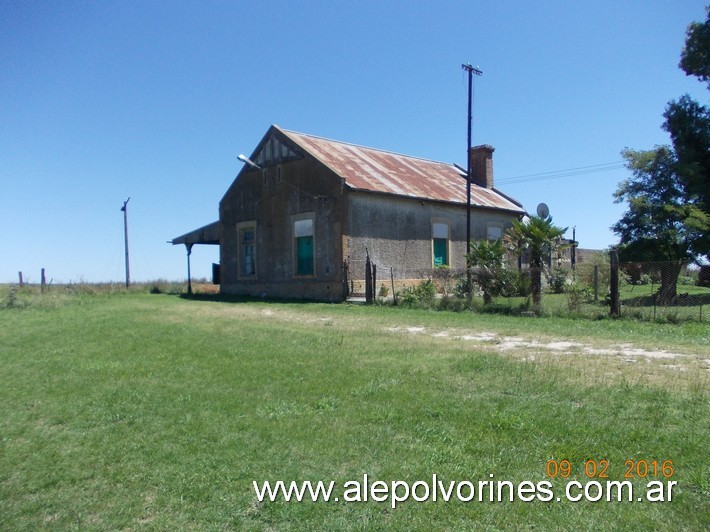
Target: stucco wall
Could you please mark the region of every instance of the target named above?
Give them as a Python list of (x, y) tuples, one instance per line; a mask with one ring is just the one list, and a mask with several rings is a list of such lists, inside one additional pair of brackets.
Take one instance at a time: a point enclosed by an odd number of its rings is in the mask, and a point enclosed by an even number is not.
[[(369, 253), (371, 261), (377, 265), (378, 271), (377, 289), (383, 283), (390, 287), (390, 266), (395, 279), (395, 289), (428, 277), (433, 269), (432, 222), (447, 223), (449, 227), (449, 262), (452, 269), (465, 269), (466, 231), (466, 207), (457, 205), (360, 192), (349, 192), (349, 214), (344, 254), (350, 265), (350, 277), (354, 282), (355, 292), (361, 292), (365, 269), (366, 249)], [(512, 213), (488, 209), (473, 208), (471, 215), (471, 236), (473, 240), (486, 239), (489, 224), (497, 224), (503, 231), (515, 217)]]
[[(449, 228), (449, 262), (452, 269), (465, 270), (466, 210), (465, 206), (346, 189), (339, 177), (312, 157), (301, 159), (266, 168), (265, 173), (254, 169), (241, 172), (220, 203), (220, 229), (221, 289), (223, 293), (266, 297), (339, 301), (345, 296), (343, 261), (348, 259), (349, 277), (355, 292), (363, 292), (366, 248), (378, 269), (377, 290), (385, 282), (389, 288), (390, 266), (394, 272), (396, 290), (428, 277), (433, 269), (432, 222), (447, 223)], [(295, 276), (293, 217), (314, 214), (315, 275), (302, 277)], [(255, 221), (256, 275), (246, 278), (239, 276), (239, 224)], [(514, 214), (492, 209), (472, 208), (472, 239), (485, 239), (489, 223), (497, 224), (502, 230), (509, 226)]]

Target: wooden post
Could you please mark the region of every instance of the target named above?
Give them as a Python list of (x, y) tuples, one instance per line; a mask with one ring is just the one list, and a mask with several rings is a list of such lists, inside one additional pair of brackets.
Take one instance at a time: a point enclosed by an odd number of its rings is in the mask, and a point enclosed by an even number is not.
[(22, 271), (20, 271), (18, 272), (19, 280), (19, 287), (22, 288), (24, 283), (23, 280), (23, 275)]
[(599, 289), (598, 282), (599, 284), (598, 278), (599, 266), (594, 264), (593, 277), (594, 298), (594, 302), (597, 303), (598, 301), (598, 287)]
[(365, 291), (366, 303), (372, 303), (372, 273), (371, 264), (368, 251), (366, 251), (365, 276)]
[(372, 301), (375, 301), (377, 296), (377, 271), (376, 264), (372, 263)]
[(616, 250), (612, 250), (610, 253), (610, 260), (611, 272), (610, 281), (611, 303), (610, 314), (614, 317), (620, 317), (620, 305), (619, 282), (619, 267), (618, 254)]
[(41, 293), (43, 294), (45, 290), (46, 285), (45, 268), (41, 268)]
[(396, 307), (397, 302), (396, 297), (394, 282), (393, 273), (393, 269), (392, 267), (390, 268), (391, 272), (391, 282), (392, 290), (393, 302)]

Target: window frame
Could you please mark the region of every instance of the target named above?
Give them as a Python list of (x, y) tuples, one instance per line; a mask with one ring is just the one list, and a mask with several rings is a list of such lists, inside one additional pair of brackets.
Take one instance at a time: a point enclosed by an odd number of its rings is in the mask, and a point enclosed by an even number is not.
[[(237, 278), (240, 280), (252, 280), (257, 278), (258, 272), (257, 263), (258, 265), (257, 226), (257, 222), (253, 220), (251, 221), (240, 222), (236, 224), (237, 236)], [(244, 251), (243, 234), (250, 229), (253, 233), (253, 272), (249, 274), (244, 274), (243, 261), (246, 255)]]
[[(490, 242), (502, 239), (504, 235), (503, 226), (502, 222), (487, 222), (486, 227), (486, 239)], [(493, 228), (498, 231), (500, 235), (496, 238), (491, 238), (490, 233)]]
[[(312, 278), (316, 277), (316, 235), (315, 212), (298, 213), (291, 216), (292, 244), (292, 276), (295, 278)], [(299, 273), (298, 242), (299, 238), (305, 238), (310, 236), (312, 245), (312, 252), (311, 269), (310, 273)], [(311, 235), (296, 236), (296, 226), (297, 222), (304, 221), (308, 219), (311, 223)]]
[[(451, 226), (449, 221), (445, 219), (433, 218), (431, 221), (431, 260), (432, 268), (443, 267), (452, 268), (451, 245)], [(440, 241), (445, 240), (445, 261), (441, 264), (436, 264), (436, 241)], [(439, 236), (441, 235), (441, 226), (445, 226), (446, 237)]]

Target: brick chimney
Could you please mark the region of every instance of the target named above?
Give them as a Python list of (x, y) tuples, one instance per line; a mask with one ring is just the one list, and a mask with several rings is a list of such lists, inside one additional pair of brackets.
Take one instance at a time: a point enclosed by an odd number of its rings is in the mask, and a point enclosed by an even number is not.
[(470, 148), (469, 154), (471, 167), (472, 183), (488, 189), (492, 189), (494, 185), (493, 168), (492, 156), (495, 148), (489, 145), (478, 145)]

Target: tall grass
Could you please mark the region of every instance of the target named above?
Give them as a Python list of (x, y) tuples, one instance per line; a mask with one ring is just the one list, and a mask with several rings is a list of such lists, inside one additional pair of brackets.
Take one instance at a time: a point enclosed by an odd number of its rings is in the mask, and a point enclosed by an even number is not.
[[(72, 282), (65, 284), (50, 284), (43, 287), (37, 284), (24, 284), (20, 286), (16, 284), (10, 284), (0, 285), (0, 308), (54, 307), (73, 302), (80, 302), (82, 297), (105, 296), (112, 296), (124, 294), (143, 294), (148, 293), (181, 294), (186, 293), (186, 283), (158, 279), (153, 281), (133, 283), (127, 288), (124, 283), (110, 282), (102, 283)], [(195, 283), (199, 291), (202, 286), (209, 290), (209, 285), (205, 282)]]

